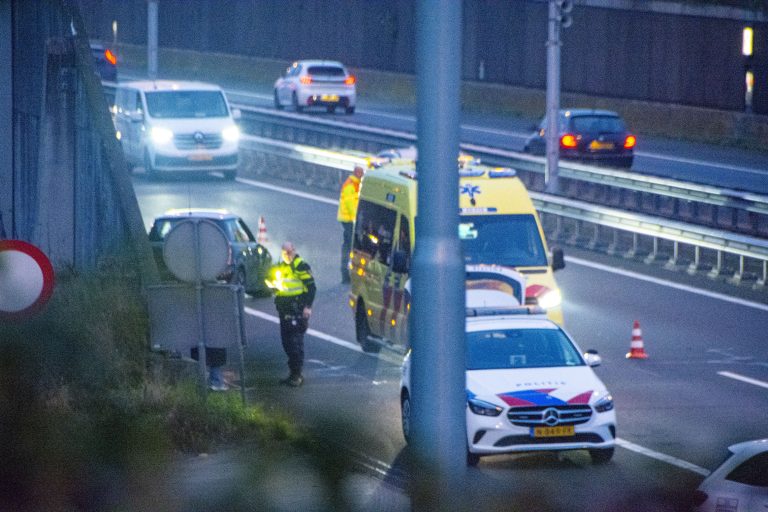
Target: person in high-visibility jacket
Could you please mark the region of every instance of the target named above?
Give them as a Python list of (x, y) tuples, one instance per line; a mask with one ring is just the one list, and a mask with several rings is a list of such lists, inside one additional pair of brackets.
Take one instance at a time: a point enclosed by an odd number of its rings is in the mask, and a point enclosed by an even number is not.
[(282, 261), (271, 269), (270, 279), (266, 279), (266, 284), (275, 290), (275, 303), (280, 320), (280, 331), (283, 348), (288, 358), (289, 376), (279, 382), (294, 387), (302, 386), (304, 379), (302, 372), (304, 359), (304, 334), (308, 327), (308, 322), (312, 312), (311, 308), (316, 294), (316, 285), (309, 265), (298, 255), (294, 246), (291, 242), (287, 241), (282, 246), (281, 257)]
[(350, 281), (348, 265), (352, 243), (353, 229), (353, 225), (356, 215), (358, 203), (361, 180), (364, 173), (364, 169), (361, 165), (356, 165), (351, 175), (346, 179), (341, 188), (339, 200), (339, 206), (337, 216), (337, 220), (341, 223), (343, 231), (343, 239), (341, 251), (341, 267), (342, 283), (347, 283)]

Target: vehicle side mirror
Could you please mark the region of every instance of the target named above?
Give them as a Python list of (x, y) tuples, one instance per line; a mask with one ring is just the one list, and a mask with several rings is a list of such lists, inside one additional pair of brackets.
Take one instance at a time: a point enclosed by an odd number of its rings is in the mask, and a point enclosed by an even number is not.
[(586, 351), (583, 355), (585, 362), (591, 367), (595, 367), (600, 366), (602, 361), (601, 357), (596, 350), (591, 349)]
[(144, 116), (142, 111), (136, 111), (129, 113), (129, 119), (133, 122), (140, 122), (144, 120)]
[(552, 259), (551, 266), (553, 271), (556, 271), (565, 268), (565, 263), (563, 250), (560, 248), (552, 248)]
[(393, 256), (393, 263), (392, 268), (393, 272), (398, 273), (407, 273), (409, 269), (408, 260), (407, 255), (405, 251), (394, 251)]
[(232, 118), (235, 120), (240, 120), (242, 117), (242, 111), (238, 108), (235, 108), (231, 109)]

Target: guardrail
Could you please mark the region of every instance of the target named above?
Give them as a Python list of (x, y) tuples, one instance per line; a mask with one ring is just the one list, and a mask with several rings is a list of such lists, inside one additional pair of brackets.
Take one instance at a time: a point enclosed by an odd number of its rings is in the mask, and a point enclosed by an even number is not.
[[(753, 236), (768, 236), (768, 195), (692, 183), (593, 166), (562, 160), (559, 165), (561, 196), (597, 204), (607, 204), (628, 211), (651, 214), (662, 212), (669, 217), (689, 223), (726, 230)], [(395, 130), (383, 129), (331, 119), (327, 119), (238, 104), (242, 112), (245, 131), (253, 135), (312, 146), (350, 149), (373, 153), (383, 148), (413, 145), (417, 139), (414, 134)], [(544, 158), (490, 147), (464, 143), (460, 147), (490, 165), (498, 165), (516, 169), (528, 188), (533, 191), (544, 191)]]
[[(622, 253), (628, 256), (644, 256), (645, 262), (664, 261), (666, 267), (684, 268), (691, 274), (707, 270), (711, 277), (732, 273), (730, 281), (736, 284), (752, 280), (755, 288), (764, 288), (768, 280), (768, 240), (649, 215), (636, 213), (563, 197), (531, 191), (531, 196), (545, 224), (550, 240), (558, 240), (592, 249), (603, 248), (608, 254)], [(347, 172), (358, 163), (365, 163), (369, 154), (361, 152), (353, 153), (323, 149), (302, 144), (246, 135), (241, 142), (241, 149), (268, 158), (255, 164), (253, 171), (285, 179), (294, 179), (317, 186), (335, 190)], [(286, 158), (299, 166), (288, 172), (289, 166), (279, 164)]]

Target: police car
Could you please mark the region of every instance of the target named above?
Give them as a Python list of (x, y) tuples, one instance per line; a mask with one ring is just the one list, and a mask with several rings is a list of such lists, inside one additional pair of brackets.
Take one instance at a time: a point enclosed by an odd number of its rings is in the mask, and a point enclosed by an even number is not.
[[(612, 459), (616, 435), (616, 418), (612, 396), (592, 368), (601, 364), (601, 359), (595, 351), (582, 352), (576, 343), (559, 325), (547, 319), (541, 308), (520, 307), (513, 301), (502, 302), (504, 296), (496, 290), (473, 288), (467, 288), (466, 350), (466, 398), (467, 464), (476, 465), (482, 455), (548, 450), (559, 451), (587, 449), (595, 463), (604, 463)], [(407, 442), (410, 437), (412, 390), (410, 384), (411, 350), (404, 359), (401, 383), (401, 407), (403, 432)]]

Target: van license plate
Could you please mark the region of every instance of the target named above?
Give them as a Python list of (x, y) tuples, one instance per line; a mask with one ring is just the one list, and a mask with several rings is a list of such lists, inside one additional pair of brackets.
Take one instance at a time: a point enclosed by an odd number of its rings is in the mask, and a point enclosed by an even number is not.
[(322, 95), (321, 97), (321, 101), (328, 102), (338, 102), (339, 100), (339, 96), (337, 95)]
[(533, 427), (531, 433), (532, 437), (550, 437), (573, 436), (575, 433), (573, 425), (563, 425), (565, 426), (543, 427)]
[(200, 153), (198, 154), (193, 154), (188, 156), (189, 161), (210, 161), (213, 159), (212, 155), (205, 153)]

